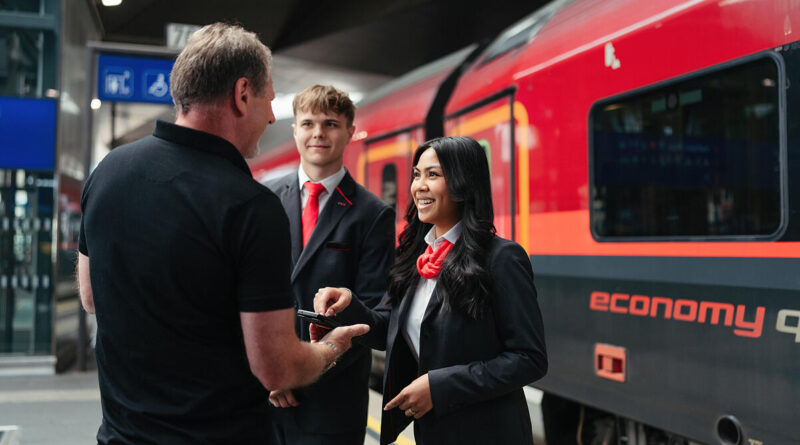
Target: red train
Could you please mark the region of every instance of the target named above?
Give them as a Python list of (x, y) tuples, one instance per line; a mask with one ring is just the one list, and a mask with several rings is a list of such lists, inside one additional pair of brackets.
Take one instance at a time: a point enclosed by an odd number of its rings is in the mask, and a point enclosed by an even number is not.
[[(374, 94), (357, 112), (356, 136), (346, 152), (346, 164), (355, 178), (398, 209), (398, 225), (408, 203), (411, 153), (423, 140), (442, 135), (468, 135), (484, 144), (491, 165), (497, 232), (522, 244), (531, 256), (545, 322), (550, 363), (549, 375), (529, 390), (535, 432), (552, 445), (575, 443), (690, 444), (800, 444), (800, 213), (800, 109), (800, 8), (797, 0), (557, 0), (508, 29), (487, 47), (469, 48), (404, 76)], [(292, 140), (252, 163), (255, 176), (262, 178), (298, 164)]]

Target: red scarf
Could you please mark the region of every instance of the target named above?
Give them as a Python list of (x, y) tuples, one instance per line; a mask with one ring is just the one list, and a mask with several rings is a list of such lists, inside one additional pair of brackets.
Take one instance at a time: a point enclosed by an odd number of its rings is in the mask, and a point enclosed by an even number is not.
[(454, 244), (445, 239), (434, 252), (433, 247), (429, 245), (424, 253), (417, 258), (417, 269), (419, 274), (424, 278), (431, 279), (437, 277), (441, 270), (445, 259), (452, 248)]

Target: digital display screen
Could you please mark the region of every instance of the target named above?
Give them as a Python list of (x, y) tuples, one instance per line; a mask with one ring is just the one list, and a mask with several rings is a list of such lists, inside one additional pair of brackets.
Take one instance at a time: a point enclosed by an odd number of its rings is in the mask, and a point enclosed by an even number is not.
[(57, 128), (57, 101), (53, 99), (43, 99), (0, 97), (0, 168), (7, 168), (33, 170), (54, 170)]

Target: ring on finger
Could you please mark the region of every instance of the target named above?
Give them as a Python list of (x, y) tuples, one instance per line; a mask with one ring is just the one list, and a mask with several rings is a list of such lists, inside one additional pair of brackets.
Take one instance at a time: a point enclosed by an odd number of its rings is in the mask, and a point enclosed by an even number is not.
[(407, 409), (407, 413), (409, 416), (413, 416), (417, 413), (411, 408), (408, 408), (410, 409)]

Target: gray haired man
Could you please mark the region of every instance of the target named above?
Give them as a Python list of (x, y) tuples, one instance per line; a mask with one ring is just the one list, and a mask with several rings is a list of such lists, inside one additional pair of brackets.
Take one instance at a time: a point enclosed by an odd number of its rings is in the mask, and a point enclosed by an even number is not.
[(317, 344), (301, 342), (294, 331), (294, 310), (290, 280), (289, 226), (278, 197), (252, 179), (244, 158), (256, 155), (258, 138), (274, 119), (271, 104), (274, 94), (270, 73), (271, 53), (254, 34), (236, 26), (213, 24), (196, 31), (177, 59), (171, 75), (172, 94), (178, 114), (175, 124), (159, 121), (153, 135), (114, 150), (98, 166), (87, 180), (83, 192), (78, 271), (81, 299), (87, 311), (97, 313), (98, 327), (96, 352), (104, 418), (97, 435), (98, 443), (250, 443), (267, 444), (272, 440), (267, 403), (268, 392), (305, 385), (314, 381), (351, 346), (351, 338), (369, 330), (364, 324), (333, 330)]

